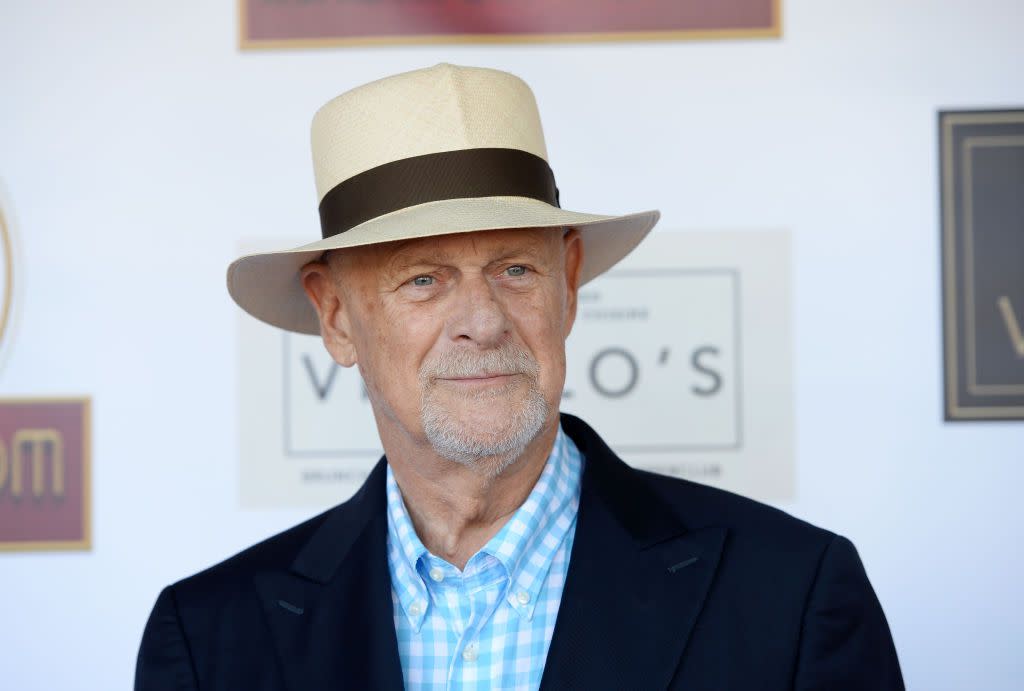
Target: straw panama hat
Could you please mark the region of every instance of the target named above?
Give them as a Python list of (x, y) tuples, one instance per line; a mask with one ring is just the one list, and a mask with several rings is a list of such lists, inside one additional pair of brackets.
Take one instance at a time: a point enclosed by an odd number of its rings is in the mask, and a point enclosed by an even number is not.
[(311, 143), (323, 239), (296, 248), (243, 256), (228, 266), (227, 290), (239, 306), (258, 319), (288, 331), (319, 335), (319, 320), (299, 280), (299, 268), (330, 250), (398, 240), (483, 230), (540, 227), (579, 227), (585, 247), (581, 283), (600, 275), (629, 253), (653, 227), (661, 214), (656, 210), (623, 215), (601, 215), (561, 209), (533, 92), (523, 80), (505, 71), (443, 64), (390, 76), (347, 91), (321, 107), (312, 120)]

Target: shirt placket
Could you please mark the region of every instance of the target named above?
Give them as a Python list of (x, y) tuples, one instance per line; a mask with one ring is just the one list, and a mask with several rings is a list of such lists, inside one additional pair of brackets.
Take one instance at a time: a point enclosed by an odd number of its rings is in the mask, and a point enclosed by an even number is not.
[(466, 625), (461, 633), (451, 661), (448, 688), (454, 691), (487, 688), (489, 681), (486, 670), (490, 667), (490, 651), (481, 648), (480, 641), (482, 631), (490, 620), (501, 600), (501, 594), (507, 589), (508, 577), (503, 566), (492, 557), (488, 557), (492, 563), (480, 571), (468, 573), (460, 578), (459, 588), (461, 609), (465, 614)]

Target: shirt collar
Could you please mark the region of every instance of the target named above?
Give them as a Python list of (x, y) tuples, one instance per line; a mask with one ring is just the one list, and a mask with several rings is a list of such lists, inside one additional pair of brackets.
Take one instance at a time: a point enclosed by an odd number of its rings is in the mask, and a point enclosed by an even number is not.
[[(531, 619), (545, 580), (556, 552), (575, 522), (579, 501), (580, 480), (583, 460), (579, 450), (559, 426), (552, 450), (537, 482), (524, 502), (508, 521), (469, 562), (473, 561), (480, 553), (490, 554), (504, 566), (509, 576), (509, 583), (504, 598), (519, 615)], [(429, 594), (427, 586), (417, 569), (417, 564), (429, 554), (415, 531), (389, 465), (386, 478), (387, 495), (389, 564), (395, 596), (413, 628), (419, 631), (429, 606)]]

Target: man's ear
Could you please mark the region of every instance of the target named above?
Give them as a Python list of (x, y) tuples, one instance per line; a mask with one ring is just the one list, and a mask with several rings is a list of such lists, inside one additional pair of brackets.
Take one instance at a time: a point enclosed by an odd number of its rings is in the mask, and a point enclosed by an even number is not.
[(304, 265), (300, 271), (300, 279), (306, 294), (318, 315), (321, 334), (325, 347), (337, 363), (349, 368), (357, 362), (356, 349), (351, 336), (352, 330), (347, 308), (347, 303), (334, 276), (332, 268), (326, 260), (317, 260)]
[(564, 337), (568, 337), (575, 320), (577, 308), (577, 300), (584, 254), (583, 242), (578, 228), (567, 228), (562, 238), (564, 250), (566, 290), (566, 315)]

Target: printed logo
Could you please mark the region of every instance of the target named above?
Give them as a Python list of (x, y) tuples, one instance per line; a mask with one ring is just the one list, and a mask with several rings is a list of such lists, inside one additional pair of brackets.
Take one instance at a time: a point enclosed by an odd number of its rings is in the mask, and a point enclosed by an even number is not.
[(89, 399), (0, 399), (0, 550), (41, 550), (86, 549), (90, 547), (89, 439), (90, 403)]

